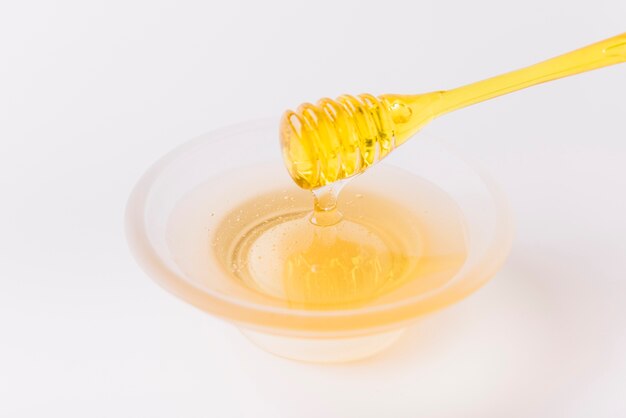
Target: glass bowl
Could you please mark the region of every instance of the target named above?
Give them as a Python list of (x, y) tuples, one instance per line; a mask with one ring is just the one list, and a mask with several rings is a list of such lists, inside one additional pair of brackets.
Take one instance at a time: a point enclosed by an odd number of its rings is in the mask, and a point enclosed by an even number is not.
[[(316, 310), (294, 307), (249, 289), (222, 268), (212, 253), (208, 231), (215, 222), (233, 208), (270, 186), (292, 193), (305, 193), (292, 182), (283, 166), (277, 136), (278, 120), (265, 120), (235, 125), (200, 136), (171, 151), (152, 166), (137, 183), (129, 199), (126, 214), (126, 231), (130, 249), (143, 270), (166, 290), (202, 310), (235, 324), (254, 343), (272, 353), (291, 359), (314, 362), (341, 362), (361, 359), (378, 353), (396, 341), (405, 329), (422, 316), (457, 302), (473, 292), (495, 275), (510, 251), (513, 229), (507, 202), (502, 193), (490, 178), (450, 150), (439, 141), (420, 133), (378, 164), (404, 170), (441, 191), (454, 201), (463, 218), (467, 255), (460, 269), (448, 280), (434, 288), (417, 292), (402, 286), (375, 303), (353, 308)], [(199, 198), (187, 204), (186, 221), (173, 228), (171, 217), (194, 191)], [(197, 193), (207, 182), (213, 185), (203, 193)], [(377, 176), (374, 168), (366, 175)]]

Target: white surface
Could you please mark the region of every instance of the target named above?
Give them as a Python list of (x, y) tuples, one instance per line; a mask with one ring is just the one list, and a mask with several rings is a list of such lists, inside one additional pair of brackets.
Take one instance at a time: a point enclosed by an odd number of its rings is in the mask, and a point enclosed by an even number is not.
[(244, 2), (1, 2), (0, 8), (0, 416), (7, 417), (546, 417), (613, 417), (626, 415), (626, 279), (626, 129), (626, 64), (523, 91), (446, 116), (428, 128), (475, 158), (502, 183), (516, 212), (518, 232), (511, 257), (501, 275), (465, 302), (426, 320), (386, 354), (366, 363), (338, 367), (303, 365), (275, 358), (255, 348), (232, 327), (203, 314), (162, 291), (140, 272), (128, 254), (121, 225), (125, 200), (137, 177), (160, 155), (193, 136), (233, 122), (275, 114), (300, 102), (343, 93), (419, 92), (451, 87), (528, 64), (625, 31), (626, 3), (620, 0), (584, 2), (530, 0), (514, 3), (495, 1), (450, 2), (446, 1), (398, 2)]

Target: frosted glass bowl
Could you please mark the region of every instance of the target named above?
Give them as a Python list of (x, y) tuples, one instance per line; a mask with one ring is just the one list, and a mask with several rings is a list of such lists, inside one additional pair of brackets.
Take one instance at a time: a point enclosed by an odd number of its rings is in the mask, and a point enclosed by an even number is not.
[[(224, 271), (202, 269), (212, 262), (209, 249), (199, 251), (203, 256), (193, 258), (199, 267), (196, 271), (181, 265), (180, 257), (172, 248), (168, 222), (178, 203), (193, 190), (210, 180), (220, 180), (230, 173), (241, 172), (252, 166), (283, 167), (277, 137), (278, 121), (265, 120), (236, 125), (205, 134), (184, 144), (167, 154), (152, 166), (137, 183), (128, 201), (126, 216), (126, 231), (130, 249), (143, 270), (160, 285), (178, 297), (204, 311), (233, 323), (255, 344), (277, 355), (296, 360), (316, 362), (341, 362), (361, 359), (378, 353), (396, 341), (405, 329), (422, 316), (457, 302), (477, 289), (495, 275), (509, 253), (512, 239), (512, 223), (506, 200), (497, 186), (486, 175), (446, 148), (441, 142), (421, 133), (379, 163), (403, 169), (436, 186), (455, 201), (465, 221), (468, 255), (461, 269), (449, 280), (437, 288), (421, 293), (405, 292), (402, 286), (382, 302), (351, 309), (323, 310), (296, 309), (247, 290)], [(246, 192), (236, 189), (215, 191), (207, 198), (233, 207), (250, 197), (241, 195), (255, 189), (248, 187)], [(196, 230), (183, 233), (180, 241), (199, 246), (207, 245), (200, 222)], [(297, 189), (284, 169), (284, 177), (279, 177), (280, 187)]]

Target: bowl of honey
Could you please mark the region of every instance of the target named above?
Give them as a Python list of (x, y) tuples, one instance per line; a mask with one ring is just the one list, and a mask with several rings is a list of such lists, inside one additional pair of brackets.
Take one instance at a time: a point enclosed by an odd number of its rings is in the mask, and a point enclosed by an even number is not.
[(291, 359), (312, 362), (344, 362), (367, 358), (389, 347), (419, 318), (455, 303), (474, 292), (495, 275), (510, 251), (513, 227), (506, 199), (496, 184), (485, 174), (450, 149), (441, 141), (423, 133), (362, 173), (334, 185), (334, 190), (315, 194), (296, 186), (285, 169), (277, 139), (278, 120), (265, 120), (235, 125), (200, 136), (165, 155), (146, 172), (134, 188), (127, 205), (126, 230), (131, 251), (142, 269), (163, 288), (199, 309), (236, 325), (253, 343), (274, 354)]

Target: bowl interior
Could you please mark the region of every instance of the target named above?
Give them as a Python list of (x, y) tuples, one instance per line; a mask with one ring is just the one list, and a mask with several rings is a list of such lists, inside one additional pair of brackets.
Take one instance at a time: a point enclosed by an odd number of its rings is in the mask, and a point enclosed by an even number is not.
[[(374, 327), (398, 323), (454, 302), (475, 290), (495, 273), (508, 253), (511, 239), (511, 225), (506, 202), (492, 181), (437, 141), (422, 134), (408, 142), (366, 173), (368, 184), (383, 193), (394, 194), (391, 180), (395, 174), (402, 172), (418, 178), (420, 195), (416, 189), (416, 198), (428, 203), (430, 193), (446, 194), (464, 221), (467, 254), (462, 265), (450, 279), (427, 287), (408, 283), (379, 298), (366, 306), (349, 309), (325, 311), (302, 310), (249, 288), (233, 278), (211, 255), (215, 252), (208, 237), (222, 218), (247, 199), (257, 190), (261, 191), (269, 184), (276, 189), (284, 190), (297, 201), (310, 202), (310, 194), (294, 185), (283, 166), (276, 133), (277, 121), (262, 121), (235, 126), (201, 136), (171, 152), (153, 166), (139, 182), (130, 198), (127, 214), (127, 228), (130, 245), (138, 260), (151, 277), (178, 296), (207, 311), (252, 326), (268, 328), (313, 328), (317, 329)], [(173, 215), (182, 210), (184, 222), (172, 223)], [(443, 213), (429, 213), (433, 217), (453, 216)]]

